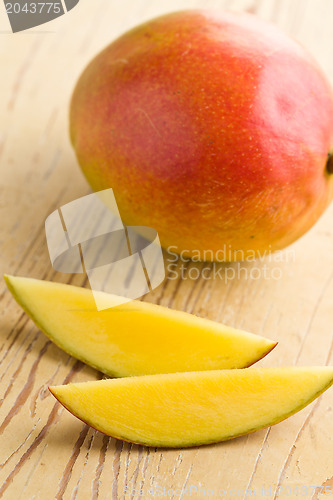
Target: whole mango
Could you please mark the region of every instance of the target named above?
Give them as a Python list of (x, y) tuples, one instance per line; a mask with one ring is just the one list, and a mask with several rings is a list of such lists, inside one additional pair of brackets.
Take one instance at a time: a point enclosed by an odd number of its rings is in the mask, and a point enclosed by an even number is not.
[(84, 174), (95, 191), (113, 187), (123, 221), (128, 225), (149, 226), (157, 230), (163, 246), (187, 256), (199, 256), (203, 260), (238, 260), (285, 247), (304, 234), (317, 220), (333, 198), (333, 98), (330, 86), (316, 63), (303, 47), (273, 26), (251, 15), (192, 10), (168, 14), (136, 27), (113, 42), (90, 63), (78, 81), (71, 102), (70, 123), (71, 139)]

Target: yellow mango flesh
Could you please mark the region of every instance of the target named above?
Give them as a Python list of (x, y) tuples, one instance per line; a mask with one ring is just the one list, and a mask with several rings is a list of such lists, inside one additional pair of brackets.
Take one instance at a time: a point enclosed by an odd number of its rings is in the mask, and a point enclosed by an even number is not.
[[(5, 278), (9, 289), (17, 301), (43, 332), (63, 350), (86, 363), (111, 376), (130, 376), (171, 372), (242, 368), (250, 365), (270, 352), (276, 343), (259, 336), (232, 328), (186, 313), (143, 302), (134, 301), (102, 311), (97, 311), (91, 290), (73, 286), (26, 278), (6, 276)], [(117, 303), (117, 297), (104, 294), (108, 303)]]
[(279, 422), (301, 409), (312, 401), (333, 383), (333, 367), (292, 367), (290, 368), (253, 368), (241, 370), (225, 370), (154, 375), (98, 381), (50, 387), (51, 392), (71, 413), (90, 425), (106, 434), (135, 443), (151, 446), (176, 447), (185, 447), (213, 443), (233, 438)]

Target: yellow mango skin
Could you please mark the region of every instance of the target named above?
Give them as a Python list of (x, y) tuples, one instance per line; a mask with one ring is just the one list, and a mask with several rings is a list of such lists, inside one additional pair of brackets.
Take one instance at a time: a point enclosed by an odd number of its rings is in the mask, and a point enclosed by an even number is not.
[(290, 416), (307, 405), (333, 384), (333, 367), (279, 367), (277, 368), (258, 368), (165, 374), (106, 380), (49, 387), (52, 394), (74, 415), (98, 430), (108, 435), (134, 443), (150, 446), (175, 447), (188, 447), (219, 442), (240, 436), (274, 424)]
[[(143, 302), (134, 301), (102, 311), (97, 311), (91, 290), (73, 286), (26, 278), (6, 276), (7, 285), (16, 300), (44, 333), (63, 350), (84, 362), (110, 376), (131, 376), (172, 372), (242, 368), (250, 365), (264, 356), (274, 348), (276, 343), (262, 337), (213, 322), (190, 314)], [(104, 294), (108, 302), (112, 301), (112, 296)]]

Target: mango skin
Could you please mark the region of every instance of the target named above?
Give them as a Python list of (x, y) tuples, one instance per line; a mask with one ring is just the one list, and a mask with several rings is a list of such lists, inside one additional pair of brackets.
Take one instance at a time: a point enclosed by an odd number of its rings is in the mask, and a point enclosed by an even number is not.
[(331, 88), (313, 59), (304, 49), (273, 26), (247, 14), (217, 13), (196, 10), (172, 13), (150, 21), (129, 31), (112, 43), (89, 64), (78, 81), (71, 101), (70, 118), (71, 141), (84, 174), (95, 191), (113, 187), (123, 221), (129, 225), (144, 225), (154, 227), (158, 232), (162, 245), (187, 256), (201, 255), (202, 260), (237, 260), (288, 246), (312, 227), (333, 197), (333, 178), (326, 167), (328, 155), (333, 145), (333, 97)]

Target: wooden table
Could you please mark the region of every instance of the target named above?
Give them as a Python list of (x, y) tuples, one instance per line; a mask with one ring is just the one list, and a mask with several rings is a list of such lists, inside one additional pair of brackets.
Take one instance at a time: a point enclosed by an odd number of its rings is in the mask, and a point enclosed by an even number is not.
[[(222, 444), (185, 450), (150, 449), (111, 439), (81, 423), (57, 404), (46, 387), (50, 384), (96, 379), (102, 376), (65, 354), (44, 336), (18, 307), (2, 282), (0, 286), (1, 299), (0, 376), (1, 383), (0, 416), (0, 491), (4, 499), (95, 499), (140, 498), (140, 492), (148, 496), (150, 488), (160, 498), (212, 497), (237, 498), (325, 498), (324, 491), (333, 496), (333, 390), (329, 391), (307, 408), (277, 426)], [(72, 89), (82, 69), (92, 56), (120, 33), (143, 20), (167, 11), (193, 7), (219, 7), (250, 11), (274, 22), (301, 41), (316, 57), (333, 83), (333, 0), (136, 0), (83, 0), (70, 13), (48, 24), (27, 32), (11, 34), (3, 11), (0, 37), (1, 59), (0, 198), (1, 222), (0, 237), (1, 272), (82, 285), (84, 277), (56, 273), (51, 267), (45, 242), (44, 219), (59, 206), (91, 192), (79, 169), (68, 139), (68, 105)], [(236, 279), (192, 280), (168, 280), (145, 299), (249, 330), (279, 341), (279, 346), (261, 365), (321, 365), (333, 363), (332, 341), (333, 327), (333, 256), (333, 204), (312, 230), (284, 253), (281, 263), (270, 259), (247, 266), (248, 272), (268, 266), (268, 278), (248, 279), (243, 275)], [(274, 280), (273, 273), (277, 269), (282, 276)], [(187, 272), (200, 264), (189, 264)]]

